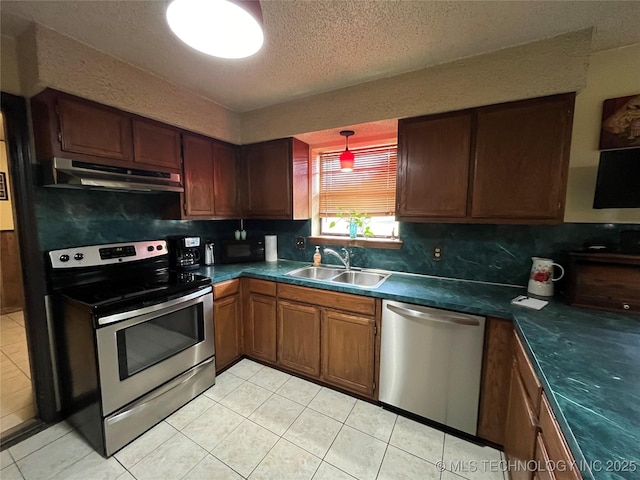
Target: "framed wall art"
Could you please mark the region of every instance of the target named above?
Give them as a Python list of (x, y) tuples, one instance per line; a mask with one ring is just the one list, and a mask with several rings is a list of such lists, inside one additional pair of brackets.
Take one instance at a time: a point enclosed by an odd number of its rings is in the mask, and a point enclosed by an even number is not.
[(8, 191), (6, 173), (4, 172), (0, 172), (0, 201), (8, 201)]
[(602, 119), (599, 149), (604, 150), (634, 147), (640, 146), (640, 94), (635, 95), (608, 99), (603, 102)]

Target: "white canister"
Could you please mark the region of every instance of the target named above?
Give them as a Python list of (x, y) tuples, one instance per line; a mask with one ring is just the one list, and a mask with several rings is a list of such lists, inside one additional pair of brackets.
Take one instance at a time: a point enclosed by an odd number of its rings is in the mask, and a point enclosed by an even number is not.
[(276, 262), (278, 257), (277, 252), (277, 235), (265, 235), (265, 260), (268, 262)]
[[(553, 283), (554, 282), (561, 279), (564, 275), (564, 270), (562, 266), (553, 262), (553, 260), (548, 258), (532, 257), (532, 265), (528, 285), (527, 292), (533, 296), (548, 297), (552, 297), (554, 292)], [(561, 272), (559, 276), (554, 279), (554, 267), (558, 267)]]

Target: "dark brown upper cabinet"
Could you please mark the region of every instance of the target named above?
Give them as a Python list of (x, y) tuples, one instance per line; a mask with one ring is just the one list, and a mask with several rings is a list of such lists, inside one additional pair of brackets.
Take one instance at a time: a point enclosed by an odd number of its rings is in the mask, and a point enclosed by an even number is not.
[(175, 169), (180, 169), (182, 165), (181, 156), (181, 147), (180, 130), (157, 122), (136, 118), (133, 121), (134, 161), (138, 164), (167, 167)]
[(184, 176), (185, 191), (183, 195), (183, 201), (182, 218), (200, 218), (204, 219), (223, 218), (240, 218), (238, 191), (237, 147), (197, 135), (183, 134)]
[(168, 171), (177, 172), (181, 171), (180, 133), (178, 129), (104, 105), (51, 89), (47, 89), (31, 99), (32, 117), (37, 155), (39, 160), (60, 157), (115, 166), (144, 169), (151, 167), (161, 167)]
[(556, 224), (563, 222), (572, 123), (575, 94), (569, 93), (444, 114), (400, 120), (399, 127), (398, 178), (396, 216), (398, 220), (406, 221), (476, 223)]
[(183, 135), (184, 181), (185, 188), (183, 213), (185, 217), (202, 217), (206, 218), (215, 216), (214, 203), (213, 154), (211, 140), (197, 136)]
[(239, 147), (214, 140), (213, 147), (214, 185), (214, 210), (216, 217), (223, 218), (238, 218), (241, 216), (240, 199), (239, 164)]
[(426, 218), (464, 218), (467, 214), (467, 196), (469, 177), (471, 142), (472, 112), (457, 113), (400, 120), (398, 141), (399, 147), (397, 187), (397, 216), (403, 220), (422, 220)]
[(569, 94), (506, 104), (479, 109), (477, 116), (474, 176), (472, 189), (471, 216), (478, 219), (526, 219), (561, 223), (563, 218), (569, 158), (574, 99), (574, 94)]
[(244, 218), (285, 219), (309, 219), (309, 145), (292, 137), (242, 146), (242, 151), (244, 174)]

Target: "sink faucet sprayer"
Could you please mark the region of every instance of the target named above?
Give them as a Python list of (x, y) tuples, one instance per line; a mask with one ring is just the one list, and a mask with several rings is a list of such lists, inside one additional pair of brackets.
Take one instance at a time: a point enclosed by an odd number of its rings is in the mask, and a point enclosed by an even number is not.
[(344, 252), (344, 258), (334, 250), (329, 248), (324, 248), (324, 250), (323, 251), (325, 255), (329, 254), (334, 256), (340, 260), (347, 270), (350, 270), (350, 255), (349, 251), (345, 248), (342, 248), (342, 252)]

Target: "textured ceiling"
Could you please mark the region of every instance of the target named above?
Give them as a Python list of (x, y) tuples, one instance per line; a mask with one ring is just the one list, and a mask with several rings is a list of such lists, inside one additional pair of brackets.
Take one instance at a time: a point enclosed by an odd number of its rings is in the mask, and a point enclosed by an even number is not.
[(597, 51), (640, 42), (640, 1), (512, 2), (379, 1), (365, 0), (326, 1), (262, 0), (266, 43), (259, 53), (247, 59), (237, 60), (216, 59), (194, 51), (180, 42), (168, 29), (164, 15), (167, 1), (4, 1), (0, 3), (3, 34), (16, 35), (32, 20), (45, 25), (95, 48), (192, 90), (234, 111), (244, 112), (306, 96), (532, 41), (587, 27), (594, 26), (593, 50)]

